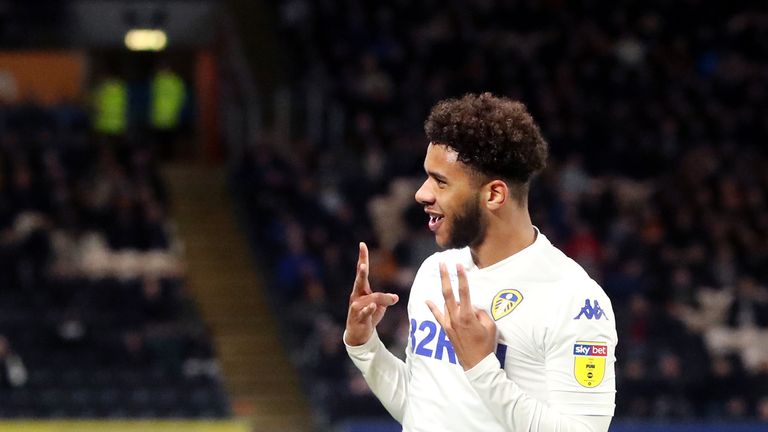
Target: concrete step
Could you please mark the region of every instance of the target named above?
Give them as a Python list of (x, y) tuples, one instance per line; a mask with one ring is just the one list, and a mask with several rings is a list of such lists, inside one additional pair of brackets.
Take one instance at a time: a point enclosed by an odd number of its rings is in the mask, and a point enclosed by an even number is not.
[(247, 237), (236, 225), (233, 208), (225, 182), (226, 177), (223, 169), (203, 166), (166, 166), (165, 175), (171, 188), (174, 219), (184, 245), (188, 288), (206, 322), (210, 325), (215, 345), (236, 414), (250, 423), (253, 431), (307, 432), (311, 430), (308, 404), (300, 388), (298, 375), (286, 357), (269, 304), (265, 298), (264, 287), (255, 270), (247, 243)]

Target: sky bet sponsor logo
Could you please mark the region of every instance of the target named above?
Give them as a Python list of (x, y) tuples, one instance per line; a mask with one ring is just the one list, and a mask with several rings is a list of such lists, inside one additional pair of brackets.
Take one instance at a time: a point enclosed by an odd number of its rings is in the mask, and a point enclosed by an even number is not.
[(579, 356), (588, 356), (607, 357), (607, 345), (599, 344), (594, 344), (578, 343), (574, 345), (574, 350), (573, 354)]
[(601, 342), (585, 342), (579, 341), (574, 344), (574, 376), (576, 380), (582, 387), (593, 388), (599, 385), (603, 380), (605, 374), (606, 362), (608, 351), (607, 343)]

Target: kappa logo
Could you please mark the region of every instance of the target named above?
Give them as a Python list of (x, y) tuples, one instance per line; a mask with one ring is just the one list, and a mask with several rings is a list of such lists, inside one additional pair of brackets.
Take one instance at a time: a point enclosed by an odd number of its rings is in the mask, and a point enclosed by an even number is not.
[(492, 302), (492, 315), (495, 321), (496, 321), (508, 315), (522, 302), (523, 298), (522, 294), (518, 291), (513, 289), (505, 289), (496, 294)]
[(577, 342), (574, 346), (573, 352), (574, 358), (574, 376), (578, 383), (584, 387), (591, 388), (595, 387), (601, 383), (604, 377), (606, 361), (608, 354), (608, 347), (606, 342)]
[(585, 299), (585, 305), (581, 309), (579, 314), (572, 319), (577, 320), (583, 316), (589, 320), (593, 319), (598, 320), (602, 318), (609, 319), (605, 313), (600, 306), (597, 300), (594, 300), (594, 308), (589, 299)]

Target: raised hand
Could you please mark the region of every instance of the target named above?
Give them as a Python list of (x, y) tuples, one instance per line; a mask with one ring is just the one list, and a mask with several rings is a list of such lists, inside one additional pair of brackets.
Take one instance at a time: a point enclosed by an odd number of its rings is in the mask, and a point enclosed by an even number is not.
[(461, 264), (457, 264), (460, 303), (456, 303), (447, 269), (444, 263), (440, 263), (440, 272), (443, 296), (445, 301), (444, 313), (441, 313), (434, 303), (428, 300), (426, 302), (431, 311), (448, 336), (460, 363), (465, 370), (469, 370), (482, 360), (489, 354), (493, 353), (496, 343), (496, 328), (495, 324), (485, 311), (472, 306), (466, 272)]
[(359, 245), (359, 255), (355, 280), (350, 298), (346, 327), (345, 342), (352, 346), (361, 345), (368, 341), (372, 334), (374, 329), (382, 319), (388, 307), (395, 304), (400, 299), (396, 294), (372, 292), (368, 278), (369, 272), (369, 259), (367, 245), (362, 241)]

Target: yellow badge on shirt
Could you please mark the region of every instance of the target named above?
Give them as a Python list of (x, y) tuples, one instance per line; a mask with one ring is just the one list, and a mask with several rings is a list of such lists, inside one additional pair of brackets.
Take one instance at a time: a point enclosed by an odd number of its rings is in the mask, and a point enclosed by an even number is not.
[(573, 352), (574, 356), (574, 375), (578, 383), (584, 387), (591, 388), (598, 386), (604, 378), (606, 359), (608, 355), (608, 347), (606, 343), (602, 342), (576, 342)]
[(518, 291), (513, 289), (505, 289), (496, 294), (492, 302), (491, 309), (493, 318), (496, 321), (508, 315), (522, 302), (523, 298), (522, 294)]

